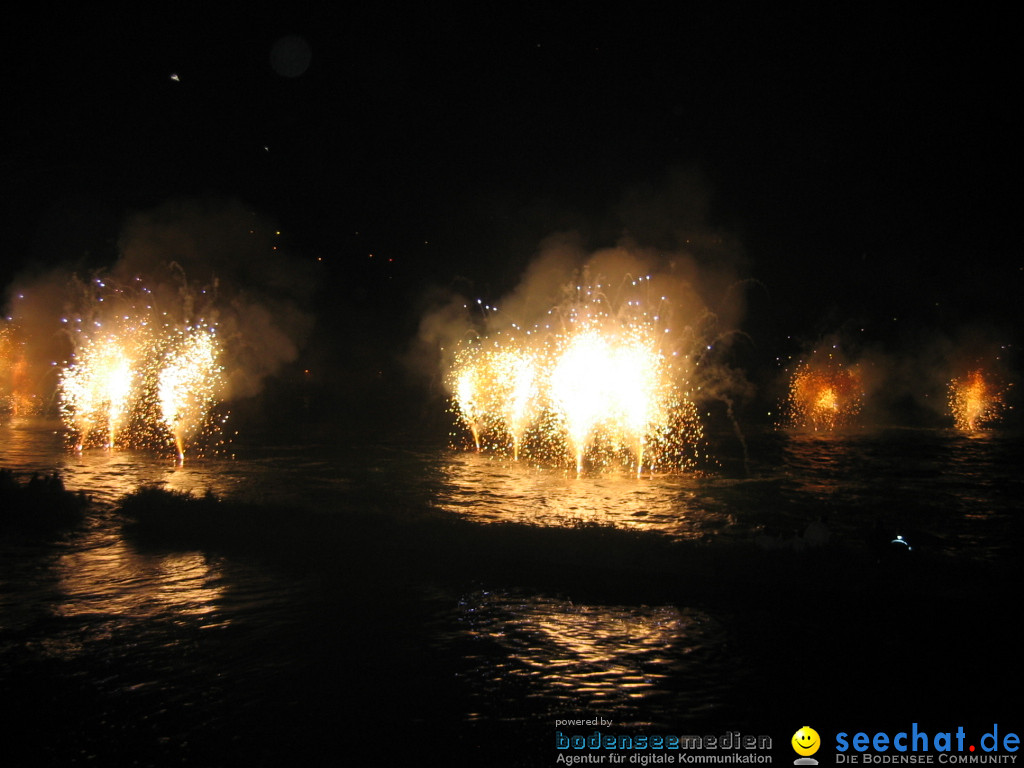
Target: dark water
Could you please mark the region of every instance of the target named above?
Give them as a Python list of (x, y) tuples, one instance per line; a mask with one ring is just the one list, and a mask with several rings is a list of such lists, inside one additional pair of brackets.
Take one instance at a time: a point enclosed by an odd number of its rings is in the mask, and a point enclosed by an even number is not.
[[(0, 426), (0, 465), (21, 474), (58, 470), (69, 489), (86, 491), (95, 500), (83, 525), (46, 536), (9, 530), (0, 533), (0, 674), (5, 689), (5, 730), (34, 765), (280, 765), (327, 754), (361, 764), (397, 765), (434, 756), (443, 764), (555, 765), (555, 720), (601, 716), (623, 730), (773, 732), (781, 743), (806, 720), (902, 718), (1008, 716), (967, 698), (970, 691), (1012, 689), (1019, 681), (1018, 643), (1010, 634), (1019, 605), (1020, 442), (1000, 433), (971, 437), (937, 430), (889, 430), (827, 438), (768, 431), (748, 435), (746, 449), (726, 435), (715, 448), (720, 462), (697, 475), (644, 478), (569, 474), (424, 444), (391, 443), (238, 447), (235, 457), (174, 466), (163, 459), (130, 452), (67, 453), (53, 422), (15, 421)], [(127, 534), (115, 502), (142, 484), (315, 510), (328, 514), (451, 515), (505, 536), (490, 524), (514, 522), (541, 529), (536, 568), (518, 537), (516, 558), (497, 571), (446, 546), (441, 564), (432, 563), (433, 541), (413, 542), (406, 555), (348, 552), (336, 561), (310, 542), (312, 567), (286, 568), (252, 553), (139, 541)], [(820, 548), (807, 527), (823, 515), (830, 543)], [(875, 545), (904, 534), (914, 553)], [(662, 563), (659, 540), (672, 545)]]

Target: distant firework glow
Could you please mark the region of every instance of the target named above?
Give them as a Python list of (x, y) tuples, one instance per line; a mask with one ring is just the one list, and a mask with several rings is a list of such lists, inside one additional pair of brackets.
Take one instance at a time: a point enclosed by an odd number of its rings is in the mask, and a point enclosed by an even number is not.
[(549, 310), (542, 321), (527, 329), (517, 325), (458, 344), (448, 376), (456, 413), (471, 434), (476, 450), (489, 450), (541, 463), (569, 466), (579, 473), (588, 467), (600, 471), (617, 465), (636, 473), (676, 471), (694, 465), (703, 436), (696, 410), (692, 382), (700, 361), (694, 332), (672, 328), (672, 304), (645, 278), (632, 279), (613, 299), (603, 285), (585, 283), (573, 286), (559, 305)]
[(213, 431), (214, 408), (224, 389), (221, 345), (215, 321), (200, 318), (181, 320), (195, 304), (184, 289), (186, 313), (175, 313), (160, 309), (150, 291), (140, 284), (129, 290), (95, 279), (83, 292), (90, 299), (84, 312), (64, 319), (73, 347), (71, 359), (59, 376), (59, 397), (62, 416), (78, 451), (88, 447), (122, 447), (160, 449), (172, 447), (178, 460), (183, 461), (188, 442)]
[(996, 422), (1001, 417), (1004, 406), (1003, 394), (997, 386), (993, 377), (980, 369), (976, 369), (964, 376), (950, 381), (948, 401), (956, 429), (968, 433), (977, 431)]
[(830, 355), (825, 360), (801, 363), (791, 377), (786, 407), (791, 427), (821, 432), (828, 432), (854, 425), (861, 411), (863, 399), (863, 387), (857, 367), (841, 364)]
[(0, 328), (0, 412), (7, 413), (15, 416), (35, 412), (37, 405), (36, 397), (31, 388), (25, 350), (25, 342), (16, 328), (8, 325)]

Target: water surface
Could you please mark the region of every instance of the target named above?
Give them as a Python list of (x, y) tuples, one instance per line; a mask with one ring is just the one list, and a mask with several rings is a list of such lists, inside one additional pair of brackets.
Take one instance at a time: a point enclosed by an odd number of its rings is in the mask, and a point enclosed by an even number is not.
[[(869, 703), (894, 662), (909, 686), (931, 689), (930, 712), (962, 696), (963, 686), (934, 683), (927, 665), (951, 659), (973, 677), (1020, 669), (1000, 615), (951, 619), (967, 605), (984, 609), (988, 571), (970, 571), (961, 595), (872, 559), (872, 531), (903, 532), (930, 564), (1002, 566), (1015, 558), (1021, 544), (1019, 443), (996, 433), (972, 438), (937, 430), (894, 430), (829, 437), (768, 431), (748, 436), (746, 463), (735, 445), (718, 466), (688, 476), (640, 477), (572, 473), (424, 443), (236, 446), (235, 456), (175, 464), (167, 459), (131, 451), (69, 452), (53, 422), (17, 420), (0, 425), (0, 464), (22, 476), (58, 470), (68, 488), (87, 492), (94, 502), (80, 527), (46, 536), (5, 529), (0, 536), (0, 671), (12, 708), (9, 723), (45, 764), (274, 764), (330, 748), (347, 755), (376, 738), (398, 752), (426, 744), (451, 756), (487, 755), (490, 764), (548, 764), (555, 719), (600, 716), (623, 728), (758, 730), (800, 711), (804, 697), (817, 695), (837, 710)], [(515, 523), (569, 537), (541, 539), (544, 560), (534, 569), (521, 551), (501, 570), (479, 568), (451, 549), (434, 568), (431, 541), (411, 544), (407, 560), (387, 547), (297, 570), (241, 553), (140, 541), (127, 534), (115, 504), (122, 495), (148, 484), (331, 515), (451, 516), (478, 527)], [(623, 561), (590, 548), (598, 530), (664, 538), (688, 548), (668, 552), (693, 559), (693, 567), (644, 561), (644, 552), (661, 553), (647, 540), (601, 538)], [(818, 579), (839, 585), (831, 604), (819, 587), (807, 621), (789, 613), (789, 591)], [(809, 661), (823, 667), (816, 681), (847, 688), (841, 704), (830, 692), (791, 682), (785, 666)], [(805, 536), (808, 526), (823, 518), (837, 555), (816, 561)], [(965, 663), (957, 647), (982, 633), (987, 653)], [(913, 596), (901, 606), (878, 606), (876, 597), (894, 589)], [(309, 557), (324, 557), (311, 540)]]

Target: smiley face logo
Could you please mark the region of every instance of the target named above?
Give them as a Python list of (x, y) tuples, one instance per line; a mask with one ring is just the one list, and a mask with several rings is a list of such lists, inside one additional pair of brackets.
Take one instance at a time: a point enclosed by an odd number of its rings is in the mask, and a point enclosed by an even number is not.
[(792, 738), (792, 745), (797, 754), (805, 757), (813, 755), (820, 748), (820, 738), (817, 732), (808, 726), (804, 726), (795, 732)]

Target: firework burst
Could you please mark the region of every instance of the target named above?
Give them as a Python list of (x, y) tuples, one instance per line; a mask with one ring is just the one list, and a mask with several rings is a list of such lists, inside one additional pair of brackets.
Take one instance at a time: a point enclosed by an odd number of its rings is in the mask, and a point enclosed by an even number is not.
[(1005, 405), (1003, 393), (996, 384), (994, 378), (980, 369), (974, 369), (965, 376), (953, 379), (949, 386), (948, 403), (957, 430), (968, 433), (975, 432), (998, 421), (1002, 414)]
[(223, 369), (218, 361), (220, 350), (214, 327), (202, 328), (187, 328), (178, 340), (172, 343), (157, 377), (157, 393), (162, 421), (173, 437), (179, 461), (183, 460), (185, 440), (202, 429), (209, 413), (216, 402)]
[(828, 432), (850, 426), (855, 423), (861, 411), (863, 399), (863, 387), (858, 367), (841, 364), (830, 355), (826, 360), (800, 364), (791, 377), (786, 409), (791, 425), (799, 429)]
[(78, 435), (76, 448), (81, 449), (99, 433), (104, 447), (113, 448), (128, 411), (137, 376), (133, 360), (134, 344), (126, 344), (124, 339), (117, 336), (107, 336), (86, 340), (76, 355), (77, 362), (64, 370), (60, 381), (62, 410), (68, 423)]
[(93, 446), (162, 449), (171, 446), (181, 462), (188, 442), (214, 429), (214, 408), (224, 391), (222, 349), (215, 321), (182, 319), (195, 311), (194, 297), (185, 285), (179, 294), (186, 299), (178, 312), (161, 309), (155, 296), (139, 282), (129, 289), (109, 284), (99, 278), (82, 287), (81, 294), (86, 298), (85, 311), (64, 319), (73, 345), (72, 359), (60, 376), (59, 391), (62, 416), (78, 450)]
[(455, 412), (472, 435), (476, 450), (492, 450), (545, 463), (570, 466), (581, 473), (587, 465), (598, 469), (624, 465), (634, 472), (678, 470), (693, 465), (702, 435), (690, 384), (697, 364), (696, 338), (688, 329), (680, 334), (671, 326), (671, 304), (652, 287), (649, 277), (631, 280), (614, 300), (600, 283), (575, 285), (560, 304), (548, 311), (543, 321), (527, 329), (514, 324), (511, 329), (482, 336), (458, 345), (447, 379), (453, 395)]

